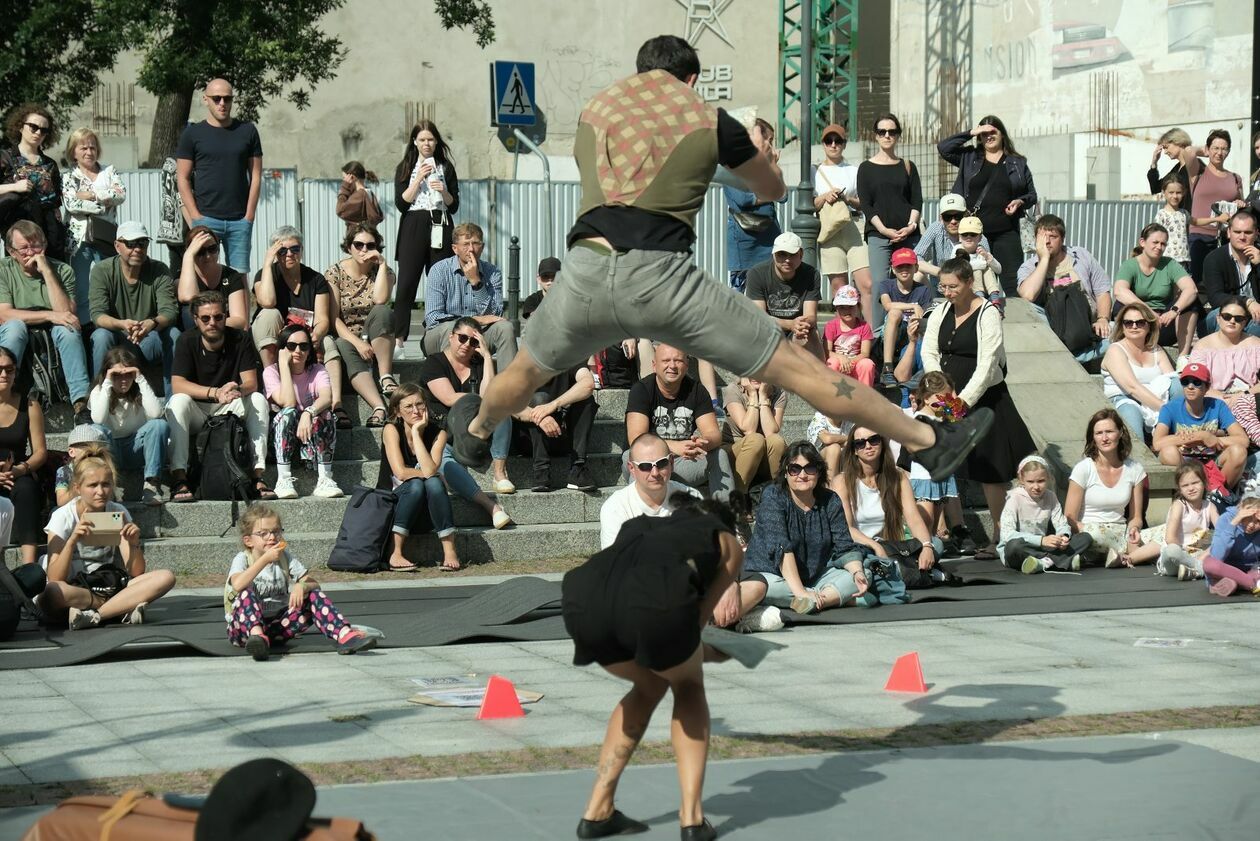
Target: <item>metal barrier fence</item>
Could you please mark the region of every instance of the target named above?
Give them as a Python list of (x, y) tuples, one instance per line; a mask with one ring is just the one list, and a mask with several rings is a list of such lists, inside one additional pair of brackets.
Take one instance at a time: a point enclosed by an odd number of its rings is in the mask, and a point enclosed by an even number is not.
[[(521, 297), (537, 290), (534, 267), (542, 257), (563, 255), (565, 237), (578, 213), (580, 185), (570, 182), (552, 184), (550, 239), (544, 183), (470, 179), (460, 183), (460, 208), (456, 220), (477, 222), (486, 232), (486, 259), (506, 270), (510, 237), (519, 236), (521, 248)], [(321, 271), (344, 256), (340, 249), (345, 224), (334, 213), (339, 179), (299, 179), (294, 169), (266, 169), (253, 236), (253, 261), (256, 267), (267, 248), (271, 232), (280, 225), (293, 224), (304, 232), (304, 263)], [(1140, 229), (1153, 218), (1160, 204), (1152, 201), (1044, 201), (1037, 210), (1062, 217), (1067, 228), (1067, 243), (1086, 247), (1113, 277), (1135, 243)], [(710, 188), (697, 222), (696, 262), (718, 280), (726, 277), (726, 208), (720, 187)], [(160, 211), (160, 173), (156, 170), (120, 172), (129, 198), (119, 209), (119, 221), (137, 219), (155, 231)], [(399, 213), (394, 204), (394, 186), (390, 180), (371, 187), (386, 215), (381, 229), (386, 241), (386, 256), (393, 260)], [(793, 189), (777, 213), (783, 229), (789, 229), (795, 206)], [(922, 209), (925, 223), (937, 218), (937, 200), (928, 200)], [(155, 259), (169, 260), (165, 246), (154, 248)]]

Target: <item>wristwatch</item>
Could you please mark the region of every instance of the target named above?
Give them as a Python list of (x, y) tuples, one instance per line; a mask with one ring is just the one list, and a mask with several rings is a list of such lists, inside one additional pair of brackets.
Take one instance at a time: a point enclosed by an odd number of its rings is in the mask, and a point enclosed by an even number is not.
[(1175, 304), (1168, 308), (1171, 312), (1179, 314), (1180, 313), (1180, 309), (1178, 305)]

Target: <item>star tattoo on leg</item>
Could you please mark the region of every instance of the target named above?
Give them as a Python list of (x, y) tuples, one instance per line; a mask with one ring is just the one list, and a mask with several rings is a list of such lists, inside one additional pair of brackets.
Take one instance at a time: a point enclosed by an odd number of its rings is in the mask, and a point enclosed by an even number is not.
[(838, 397), (847, 399), (851, 397), (855, 389), (853, 384), (843, 378), (835, 383), (836, 395)]

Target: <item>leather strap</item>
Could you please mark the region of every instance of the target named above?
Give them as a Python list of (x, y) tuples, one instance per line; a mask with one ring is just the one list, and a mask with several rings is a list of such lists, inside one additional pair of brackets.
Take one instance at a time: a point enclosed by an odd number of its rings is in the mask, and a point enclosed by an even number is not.
[(100, 841), (109, 841), (113, 827), (121, 820), (133, 811), (140, 801), (150, 796), (150, 792), (140, 789), (133, 789), (125, 792), (121, 795), (113, 806), (100, 815), (98, 821), (101, 825)]

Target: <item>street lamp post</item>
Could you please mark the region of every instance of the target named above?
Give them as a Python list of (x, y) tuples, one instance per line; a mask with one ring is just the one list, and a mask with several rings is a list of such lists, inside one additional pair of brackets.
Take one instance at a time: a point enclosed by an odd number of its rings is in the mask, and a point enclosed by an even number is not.
[(801, 238), (803, 245), (803, 261), (812, 266), (818, 267), (817, 241), (820, 230), (820, 222), (815, 214), (813, 202), (813, 188), (810, 180), (815, 90), (815, 77), (813, 61), (814, 0), (800, 0), (801, 38), (801, 75), (800, 128), (798, 135), (800, 143), (800, 179), (797, 189), (795, 207), (796, 213), (791, 222), (791, 228)]

